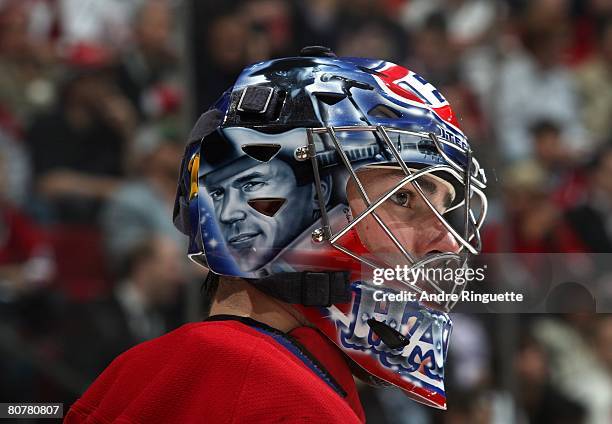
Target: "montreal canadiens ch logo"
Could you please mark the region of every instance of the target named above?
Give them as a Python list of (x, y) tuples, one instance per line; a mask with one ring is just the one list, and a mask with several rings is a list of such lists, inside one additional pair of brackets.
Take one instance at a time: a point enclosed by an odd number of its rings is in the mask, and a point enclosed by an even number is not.
[(424, 105), (435, 112), (442, 120), (457, 127), (458, 123), (454, 114), (448, 102), (440, 92), (429, 82), (419, 75), (403, 67), (390, 63), (386, 63), (382, 68), (376, 69), (377, 73), (374, 78), (385, 94), (393, 100), (400, 103), (420, 106)]

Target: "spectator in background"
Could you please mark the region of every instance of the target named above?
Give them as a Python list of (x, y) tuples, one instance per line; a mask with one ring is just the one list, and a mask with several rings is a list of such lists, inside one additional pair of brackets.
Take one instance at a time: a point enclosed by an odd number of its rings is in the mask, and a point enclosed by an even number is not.
[(533, 325), (533, 336), (549, 354), (548, 362), (550, 367), (550, 383), (564, 396), (580, 404), (585, 410), (585, 423), (592, 424), (607, 423), (612, 415), (612, 374), (608, 373), (607, 364), (601, 361), (593, 347), (605, 340), (593, 338), (594, 333), (597, 337), (605, 337), (604, 333), (597, 335), (597, 330), (604, 328), (599, 326), (602, 316), (591, 313), (574, 313), (555, 316), (551, 314), (538, 319)]
[(544, 119), (535, 122), (530, 129), (530, 133), (535, 162), (546, 172), (548, 181), (547, 188), (550, 198), (556, 205), (564, 210), (574, 205), (582, 197), (585, 187), (584, 178), (579, 168), (582, 157), (577, 156), (571, 152), (562, 140), (561, 125), (553, 121)]
[(495, 2), (484, 0), (412, 0), (405, 3), (402, 11), (401, 20), (407, 29), (412, 30), (422, 28), (433, 14), (441, 14), (448, 23), (449, 29), (449, 36), (455, 46), (462, 49), (476, 45), (486, 37), (494, 22), (496, 7)]
[(518, 350), (515, 356), (514, 363), (518, 385), (516, 396), (519, 409), (519, 422), (538, 423), (573, 424), (585, 423), (585, 411), (580, 405), (564, 396), (549, 381), (549, 361), (544, 346), (528, 335), (524, 335)]
[(47, 286), (52, 280), (54, 273), (54, 267), (51, 250), (48, 242), (36, 224), (8, 199), (8, 192), (12, 179), (9, 174), (8, 157), (4, 156), (4, 151), (0, 149), (0, 303), (9, 302)]
[(382, 57), (391, 62), (400, 63), (404, 60), (407, 51), (408, 37), (401, 26), (387, 14), (384, 8), (375, 0), (355, 0), (348, 2), (344, 0), (340, 2), (344, 12), (338, 26), (336, 39), (337, 45), (335, 50), (339, 56), (374, 57)]
[(220, 87), (229, 88), (248, 60), (247, 51), (249, 40), (249, 30), (244, 23), (243, 18), (237, 13), (232, 11), (224, 14), (211, 21), (210, 25), (200, 30), (206, 34), (200, 35), (203, 45), (194, 45), (197, 76), (196, 80), (197, 84), (196, 91), (198, 110), (207, 110), (217, 98), (209, 94), (218, 92)]
[(612, 133), (612, 14), (601, 24), (598, 33), (598, 46), (596, 55), (577, 70), (576, 77), (578, 86), (582, 101), (582, 116), (586, 127), (596, 142), (602, 144)]
[(457, 57), (456, 52), (449, 39), (446, 19), (442, 13), (433, 13), (426, 18), (422, 25), (415, 30), (413, 35), (414, 41), (412, 48), (412, 54), (406, 61), (407, 67), (421, 75), (426, 75), (427, 80), (437, 86), (447, 84), (454, 78), (457, 73)]
[(293, 30), (291, 27), (291, 3), (281, 0), (252, 0), (247, 2), (242, 2), (241, 6), (238, 11), (243, 18), (244, 22), (251, 32), (250, 40), (247, 51), (249, 63), (252, 63), (269, 59), (270, 57), (283, 56), (290, 52), (294, 51), (292, 42)]
[(587, 251), (598, 253), (612, 253), (612, 144), (606, 144), (595, 154), (591, 163), (586, 167), (588, 171), (588, 181), (584, 198), (578, 205), (567, 213), (567, 218), (574, 231), (586, 246)]
[(56, 263), (50, 242), (44, 231), (28, 216), (20, 205), (15, 202), (14, 190), (20, 188), (25, 191), (17, 199), (22, 200), (27, 195), (27, 200), (31, 200), (31, 194), (26, 190), (23, 179), (23, 154), (16, 143), (0, 131), (0, 331), (2, 335), (0, 339), (0, 373), (2, 380), (0, 387), (0, 399), (34, 399), (38, 393), (36, 389), (39, 377), (36, 366), (30, 358), (50, 353), (51, 349), (45, 351), (43, 346), (45, 338), (53, 329), (57, 301), (52, 283), (56, 275)]
[(356, 380), (359, 393), (359, 397), (366, 414), (366, 422), (369, 424), (430, 424), (432, 421), (427, 407), (410, 399), (394, 387), (374, 387)]
[(141, 130), (135, 142), (135, 157), (134, 164), (137, 177), (124, 183), (113, 193), (101, 214), (101, 223), (105, 240), (107, 255), (115, 265), (129, 252), (151, 234), (163, 235), (175, 241), (181, 250), (186, 242), (185, 237), (176, 230), (171, 219), (176, 192), (176, 182), (178, 178), (178, 168), (176, 164), (180, 162), (183, 152), (183, 146), (173, 128), (156, 125)]
[(384, 20), (369, 20), (347, 30), (341, 31), (338, 37), (338, 43), (337, 54), (340, 56), (355, 57), (359, 56), (368, 57), (374, 57), (379, 56), (396, 63), (401, 61), (403, 55), (399, 44), (393, 40), (395, 36), (392, 30)]
[(529, 130), (531, 136), (534, 158), (547, 174), (553, 178), (557, 178), (573, 165), (574, 157), (564, 144), (561, 137), (561, 125), (554, 121), (543, 119), (533, 123)]
[(595, 347), (595, 352), (602, 364), (607, 371), (608, 375), (612, 376), (612, 315), (600, 315), (596, 325), (594, 349)]
[(4, 179), (0, 183), (2, 186), (2, 197), (5, 201), (17, 206), (24, 206), (29, 194), (31, 174), (31, 164), (27, 152), (22, 143), (0, 127), (0, 155), (3, 159), (3, 173)]
[(336, 39), (337, 35), (336, 31), (340, 24), (340, 15), (343, 10), (340, 0), (297, 0), (293, 9), (293, 16), (294, 38), (296, 50), (302, 46), (315, 45), (319, 45), (324, 41), (329, 45), (337, 45)]
[(484, 390), (477, 390), (469, 391), (456, 390), (449, 393), (449, 409), (446, 411), (437, 411), (434, 413), (437, 419), (433, 421), (434, 423), (447, 424), (485, 424), (509, 422), (503, 414), (500, 414), (499, 410), (503, 410), (503, 404), (500, 409), (500, 401), (496, 398), (495, 394), (488, 393)]
[(120, 280), (110, 296), (86, 304), (74, 305), (66, 309), (65, 321), (59, 329), (62, 333), (60, 338), (65, 344), (65, 360), (90, 381), (94, 378), (120, 353), (136, 344), (159, 336), (179, 326), (182, 322), (175, 309), (179, 301), (179, 289), (182, 282), (182, 254), (173, 241), (163, 237), (153, 236), (135, 246), (124, 258)]
[(72, 52), (70, 74), (64, 84), (61, 99), (51, 111), (36, 118), (28, 132), (26, 138), (32, 158), (38, 191), (50, 202), (53, 212), (59, 220), (66, 222), (92, 222), (95, 218), (99, 204), (111, 194), (125, 172), (125, 159), (137, 122), (135, 113), (130, 103), (118, 90), (113, 81), (106, 50), (92, 46), (80, 46)]
[[(522, 39), (525, 50), (512, 53), (501, 66), (499, 73), (499, 89), (496, 96), (495, 117), (496, 132), (499, 138), (504, 161), (524, 160), (534, 153), (529, 142), (529, 128), (538, 120), (547, 119), (561, 123), (564, 142), (573, 153), (589, 151), (590, 143), (582, 125), (578, 99), (573, 79), (568, 68), (563, 65), (563, 57), (567, 41), (567, 21), (557, 23), (559, 11), (555, 11), (554, 20), (550, 22), (546, 13), (531, 13), (529, 8), (523, 21), (525, 28)], [(530, 8), (538, 10), (540, 0), (530, 3)]]
[(0, 5), (0, 102), (15, 118), (21, 127), (27, 126), (34, 113), (51, 105), (55, 95), (55, 86), (56, 72), (53, 53), (50, 43), (42, 40), (34, 40), (29, 31), (31, 20), (31, 3), (18, 0), (9, 0)]
[(139, 8), (133, 19), (133, 44), (122, 54), (118, 74), (118, 81), (120, 89), (130, 100), (142, 117), (156, 118), (165, 113), (177, 112), (179, 100), (179, 91), (176, 86), (177, 60), (175, 52), (171, 42), (171, 36), (173, 28), (172, 14), (167, 0), (153, 0), (145, 3)]
[(508, 168), (501, 179), (502, 185), (503, 210), (504, 216), (490, 222), (483, 232), (483, 251), (490, 253), (497, 252), (535, 253), (540, 252), (550, 253), (583, 251), (584, 247), (565, 220), (561, 212), (549, 196), (550, 181), (547, 174), (540, 165), (532, 161), (524, 161), (515, 164)]
[(57, 0), (62, 30), (62, 41), (69, 45), (80, 44), (103, 43), (118, 49), (130, 40), (130, 21), (135, 12), (146, 0)]
[(491, 347), (488, 342), (485, 323), (476, 316), (465, 314), (457, 314), (454, 318), (453, 334), (455, 338), (453, 341), (453, 349), (449, 351), (451, 361), (461, 365), (453, 368), (449, 376), (451, 384), (455, 389), (468, 392), (482, 390), (488, 387), (492, 380), (491, 369)]
[(590, 59), (597, 49), (597, 43), (598, 33), (602, 26), (601, 24), (612, 16), (612, 3), (608, 0), (572, 0), (572, 44), (568, 53), (568, 63), (573, 67), (578, 66)]
[(207, 16), (210, 24), (199, 29), (200, 21), (196, 18), (195, 24), (198, 29), (192, 46), (194, 50), (197, 86), (196, 91), (198, 110), (207, 110), (218, 97), (211, 97), (211, 93), (217, 93), (220, 87), (228, 88), (232, 85), (239, 73), (246, 65), (267, 59), (276, 55), (282, 56), (293, 49), (291, 41), (295, 32), (291, 25), (292, 9), (289, 3), (276, 0), (256, 0), (251, 2), (230, 2), (220, 11), (220, 6), (202, 2), (194, 5), (195, 11), (202, 16), (211, 13), (215, 15), (212, 19)]
[[(338, 23), (338, 27), (334, 39), (336, 43), (336, 51), (339, 56), (358, 57), (382, 57), (391, 62), (401, 63), (405, 56), (408, 43), (408, 36), (398, 24), (379, 10), (372, 10), (371, 6), (360, 9), (351, 4), (347, 14)], [(360, 3), (372, 3), (366, 0)], [(368, 15), (367, 10), (372, 11)]]

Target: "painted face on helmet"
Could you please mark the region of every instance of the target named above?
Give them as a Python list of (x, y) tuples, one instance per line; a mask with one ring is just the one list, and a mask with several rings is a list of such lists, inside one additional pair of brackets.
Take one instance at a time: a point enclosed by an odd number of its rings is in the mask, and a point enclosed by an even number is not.
[(313, 220), (313, 184), (297, 186), (295, 176), (289, 165), (280, 160), (274, 160), (242, 171), (228, 178), (218, 179), (214, 172), (205, 177), (204, 185), (213, 202), (215, 212), (221, 232), (230, 252), (242, 271), (253, 271), (264, 265), (274, 256), (300, 231)]

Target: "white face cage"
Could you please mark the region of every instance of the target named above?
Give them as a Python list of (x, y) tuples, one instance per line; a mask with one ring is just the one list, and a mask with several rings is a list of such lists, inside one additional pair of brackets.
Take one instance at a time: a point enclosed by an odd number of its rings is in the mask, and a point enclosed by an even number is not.
[[(359, 126), (311, 128), (307, 130), (309, 149), (321, 211), (321, 219), (323, 226), (318, 233), (334, 247), (370, 268), (381, 268), (380, 264), (353, 251), (340, 244), (340, 239), (370, 214), (410, 265), (410, 271), (437, 263), (447, 267), (454, 263), (455, 267), (466, 268), (469, 254), (477, 255), (481, 249), (480, 231), (487, 212), (487, 200), (483, 191), (486, 187), (486, 178), (484, 172), (472, 155), (472, 151), (437, 137), (435, 134), (414, 132), (376, 126)], [(412, 183), (419, 195), (431, 211), (458, 243), (460, 247), (457, 252), (444, 252), (431, 254), (418, 260), (403, 246), (390, 228), (383, 222), (376, 209), (408, 183)], [(332, 229), (327, 211), (323, 199), (319, 166), (321, 153), (316, 153), (315, 135), (327, 135), (333, 144), (334, 151), (348, 172), (367, 208), (341, 229)], [(403, 172), (404, 176), (393, 188), (377, 199), (370, 199), (353, 166), (349, 153), (343, 146), (337, 135), (341, 132), (369, 132), (376, 136), (378, 142), (394, 160), (393, 164)], [(442, 213), (435, 208), (416, 179), (425, 175), (441, 172), (457, 180), (463, 187), (463, 198)], [(435, 147), (436, 152), (444, 161), (415, 170), (411, 169), (400, 154), (401, 142), (396, 146), (389, 136), (428, 139)], [(430, 288), (436, 293), (459, 294), (466, 288), (464, 283), (434, 281), (426, 276), (423, 282), (426, 288), (400, 281), (404, 285), (420, 294)], [(463, 232), (454, 228), (444, 215), (463, 209)], [(445, 300), (432, 305), (444, 312), (450, 311), (456, 305), (458, 296), (444, 296)], [(456, 150), (458, 154), (466, 156), (467, 167), (462, 166), (445, 151), (445, 147)], [(478, 203), (477, 214), (472, 209), (473, 203)], [(473, 202), (473, 196), (478, 198), (478, 202)]]

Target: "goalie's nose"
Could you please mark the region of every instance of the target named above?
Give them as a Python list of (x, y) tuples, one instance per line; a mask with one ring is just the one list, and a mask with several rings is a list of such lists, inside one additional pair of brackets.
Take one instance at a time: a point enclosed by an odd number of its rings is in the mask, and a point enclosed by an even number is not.
[(422, 258), (428, 254), (441, 252), (446, 253), (458, 253), (460, 249), (460, 244), (447, 228), (443, 224), (438, 218), (432, 215), (431, 217), (421, 228), (415, 239), (416, 241), (415, 252), (418, 258)]

